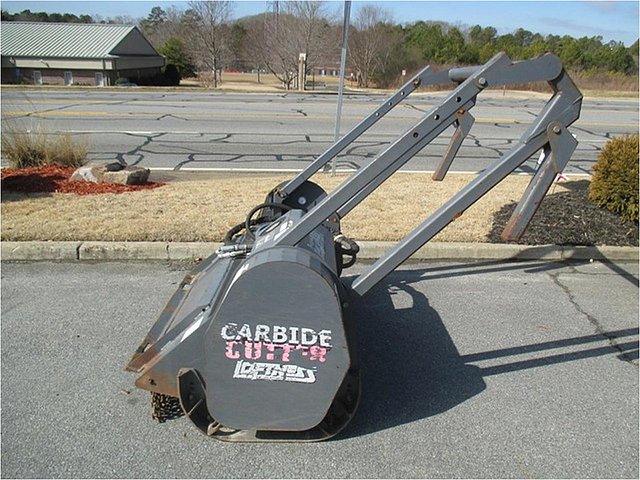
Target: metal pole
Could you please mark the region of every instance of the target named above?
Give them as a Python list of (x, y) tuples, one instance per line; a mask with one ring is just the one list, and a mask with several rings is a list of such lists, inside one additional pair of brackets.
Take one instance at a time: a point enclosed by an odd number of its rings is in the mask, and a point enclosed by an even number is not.
[[(344, 84), (344, 80), (346, 64), (346, 58), (348, 42), (348, 33), (351, 5), (351, 0), (345, 0), (344, 9), (343, 34), (343, 38), (341, 56), (340, 76), (339, 81), (338, 97), (336, 118), (334, 138), (334, 142), (338, 141), (340, 134), (341, 115), (342, 109)], [(336, 172), (336, 158), (334, 157), (332, 161), (331, 175), (334, 176)]]

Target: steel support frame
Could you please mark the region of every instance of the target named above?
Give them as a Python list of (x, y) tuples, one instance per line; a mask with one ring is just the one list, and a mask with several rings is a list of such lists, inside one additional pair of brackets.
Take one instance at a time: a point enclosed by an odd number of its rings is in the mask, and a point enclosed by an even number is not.
[(443, 180), (450, 167), (453, 160), (467, 135), (470, 131), (476, 119), (466, 110), (462, 109), (456, 113), (456, 129), (452, 137), (448, 148), (432, 176), (433, 180), (439, 181)]
[(529, 61), (513, 62), (503, 53), (499, 53), (481, 67), (468, 67), (433, 73), (427, 67), (390, 98), (387, 103), (363, 121), (283, 188), (284, 195), (290, 193), (392, 108), (408, 92), (402, 89), (413, 86), (418, 78), (424, 83), (462, 82), (440, 104), (429, 110), (421, 120), (378, 155), (374, 160), (350, 177), (308, 212), (276, 242), (280, 245), (295, 245), (335, 212), (342, 218), (404, 164), (454, 122), (459, 127), (437, 172), (443, 177), (472, 123), (472, 116), (465, 117), (474, 105), (478, 94), (486, 87), (540, 81), (547, 81), (555, 92), (536, 120), (507, 154), (497, 160), (415, 229), (356, 279), (350, 287), (356, 294), (363, 295), (474, 203), (542, 147), (548, 151), (538, 171), (532, 179), (505, 230), (505, 238), (518, 238), (523, 232), (557, 174), (564, 168), (575, 148), (577, 143), (566, 128), (579, 118), (582, 96), (562, 67), (556, 55), (547, 54)]
[(416, 90), (419, 86), (426, 82), (426, 78), (432, 73), (430, 66), (426, 66), (395, 93), (385, 100), (383, 104), (355, 126), (301, 172), (277, 191), (280, 197), (285, 198), (317, 172), (349, 145), (353, 142), (394, 108), (403, 100)]

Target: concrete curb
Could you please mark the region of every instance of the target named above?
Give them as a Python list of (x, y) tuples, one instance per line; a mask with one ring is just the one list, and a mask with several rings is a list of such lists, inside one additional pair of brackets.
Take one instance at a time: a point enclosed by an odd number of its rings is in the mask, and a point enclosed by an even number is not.
[[(112, 261), (135, 260), (190, 260), (209, 257), (222, 243), (214, 242), (112, 242), (34, 241), (16, 242), (8, 241), (0, 243), (0, 260), (5, 261)], [(434, 242), (426, 245), (416, 252), (409, 260), (461, 260), (465, 261), (484, 260), (504, 261), (511, 260), (574, 261), (590, 260), (627, 261), (639, 261), (639, 247), (622, 247), (604, 246), (598, 247), (546, 245), (531, 246), (512, 244), (468, 243), (443, 243)], [(362, 260), (377, 260), (396, 242), (359, 241), (361, 249), (358, 258)]]

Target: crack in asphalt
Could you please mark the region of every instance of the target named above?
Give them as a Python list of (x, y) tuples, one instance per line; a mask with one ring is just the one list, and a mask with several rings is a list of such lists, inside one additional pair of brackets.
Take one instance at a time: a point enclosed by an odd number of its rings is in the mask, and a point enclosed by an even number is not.
[(145, 139), (142, 144), (138, 145), (133, 149), (127, 152), (123, 152), (117, 153), (115, 155), (118, 161), (123, 165), (127, 165), (128, 163), (124, 157), (125, 155), (136, 156), (140, 157), (136, 161), (128, 165), (138, 165), (144, 158), (144, 153), (151, 153), (143, 149), (156, 139), (167, 134), (168, 133), (164, 132), (150, 135), (146, 135), (129, 133), (125, 133), (126, 135), (134, 137), (141, 138)]
[[(191, 163), (222, 162), (253, 163), (271, 160), (276, 161), (302, 162), (309, 158), (315, 158), (315, 154), (270, 152), (245, 154), (234, 152), (213, 152), (197, 148), (197, 145), (260, 145), (272, 147), (299, 144), (315, 144), (322, 145), (329, 142), (313, 140), (310, 135), (304, 135), (298, 140), (261, 142), (237, 141), (238, 137), (243, 137), (245, 134), (212, 134), (201, 132), (193, 132), (193, 136), (198, 137), (199, 141), (192, 142), (192, 146), (182, 146), (180, 141), (168, 139), (172, 132), (141, 133), (121, 132), (125, 136), (142, 139), (142, 143), (127, 151), (110, 151), (90, 152), (92, 160), (101, 160), (104, 155), (115, 157), (120, 163), (128, 164), (126, 157), (136, 157), (131, 165), (140, 165), (148, 155), (164, 155), (169, 157), (182, 156), (175, 159), (174, 169), (179, 170), (184, 166)], [(378, 147), (382, 148), (390, 142), (384, 141), (363, 141), (352, 144), (339, 156), (338, 161), (343, 168), (359, 169), (371, 159), (376, 157), (380, 152), (367, 152), (366, 149)], [(503, 156), (503, 151), (514, 143), (511, 139), (485, 138), (480, 139), (469, 133), (468, 138), (473, 142), (473, 146), (481, 148), (499, 157)], [(517, 168), (518, 172), (532, 173), (536, 170), (530, 164), (524, 164)], [(440, 158), (440, 154), (422, 152), (415, 157), (424, 159)], [(461, 160), (476, 159), (476, 156), (460, 153), (455, 157)], [(172, 145), (180, 150), (175, 152), (163, 151), (164, 145)], [(588, 169), (573, 165), (576, 169), (588, 173)], [(162, 141), (162, 146), (154, 149), (157, 140)], [(485, 160), (496, 159), (490, 154)], [(432, 145), (445, 146), (446, 142), (442, 145), (437, 144), (437, 140)], [(347, 156), (357, 157), (347, 160)], [(100, 158), (94, 156), (99, 154)]]
[[(185, 165), (193, 163), (201, 163), (213, 161), (210, 158), (196, 158), (200, 156), (206, 157), (227, 155), (230, 157), (217, 159), (214, 161), (226, 162), (224, 163), (235, 162), (249, 163), (263, 161), (261, 160), (242, 160), (247, 155), (235, 154), (224, 154), (202, 153), (190, 153), (187, 157), (187, 159), (178, 163), (173, 169), (173, 171), (180, 171)], [(316, 157), (312, 155), (307, 155), (287, 156), (279, 154), (274, 155), (274, 160), (280, 162), (284, 161), (295, 162), (303, 162), (305, 165), (313, 161)], [(355, 170), (361, 168), (358, 164), (352, 161), (345, 160), (344, 157), (338, 156), (337, 159), (337, 166), (346, 168), (349, 167)], [(136, 155), (141, 155), (140, 153), (136, 153)], [(136, 164), (140, 161), (139, 159)]]
[(426, 110), (419, 108), (413, 104), (409, 103), (405, 103), (404, 105), (409, 108), (417, 111), (423, 113), (427, 113), (428, 110)]
[[(97, 101), (96, 102), (82, 103), (75, 103), (64, 105), (59, 106), (42, 110), (27, 112), (23, 115), (17, 116), (13, 118), (18, 118), (39, 117), (43, 114), (45, 114), (57, 111), (63, 111), (75, 107), (80, 107), (93, 106), (98, 105), (103, 106), (104, 104)], [(129, 99), (116, 102), (109, 104), (111, 105), (124, 105), (129, 103)]]
[(492, 147), (488, 145), (483, 145), (481, 144), (481, 140), (479, 139), (474, 135), (470, 133), (465, 137), (471, 139), (474, 143), (475, 146), (486, 149), (495, 153), (500, 157), (504, 154), (498, 149), (494, 147)]
[(15, 116), (14, 118), (25, 118), (38, 116), (38, 117), (44, 114), (56, 111), (62, 111), (63, 109), (70, 108), (76, 106), (80, 106), (77, 104), (73, 104), (71, 105), (65, 105), (53, 108), (42, 110), (37, 111), (27, 112), (26, 111), (24, 115)]
[[(387, 145), (387, 142), (368, 142), (357, 145), (352, 144), (352, 146), (348, 147), (345, 151), (343, 155), (356, 155), (368, 158), (375, 156), (381, 153), (384, 146)], [(376, 152), (371, 152), (359, 153), (358, 150), (365, 148), (376, 148), (377, 146), (381, 149)]]
[(181, 120), (187, 122), (190, 120), (187, 118), (180, 117), (173, 114), (164, 114), (154, 119), (158, 121), (167, 118), (173, 118), (177, 120)]
[[(562, 272), (546, 272), (553, 282), (557, 286), (565, 293), (569, 301), (577, 312), (584, 316), (595, 329), (596, 333), (606, 338), (611, 347), (617, 350), (621, 354), (617, 356), (623, 361), (638, 367), (638, 362), (628, 355), (633, 352), (628, 352), (620, 346), (620, 344), (616, 341), (616, 337), (605, 331), (601, 325), (599, 320), (580, 306), (570, 288), (561, 282), (559, 278)], [(569, 265), (572, 274), (582, 274), (573, 266)]]
[[(583, 127), (573, 125), (571, 128), (594, 136), (608, 140), (612, 139), (611, 134), (612, 136), (612, 132), (598, 133), (592, 131)], [(590, 145), (594, 147), (597, 151), (601, 151), (602, 147), (592, 143), (587, 143)], [(586, 143), (588, 142), (583, 142)]]
[[(225, 140), (231, 139), (233, 135), (234, 134), (224, 134), (224, 136), (220, 138), (214, 138), (204, 142), (207, 143), (230, 143)], [(199, 135), (203, 138), (204, 138), (204, 132)], [(174, 143), (178, 143), (176, 142), (171, 142)]]

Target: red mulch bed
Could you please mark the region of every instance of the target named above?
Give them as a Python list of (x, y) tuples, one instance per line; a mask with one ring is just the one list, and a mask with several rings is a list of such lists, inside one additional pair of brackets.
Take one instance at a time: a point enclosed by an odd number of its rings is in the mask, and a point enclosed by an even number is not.
[(86, 195), (110, 193), (120, 193), (152, 189), (166, 184), (162, 183), (150, 182), (139, 185), (126, 185), (69, 180), (76, 168), (70, 167), (62, 167), (55, 165), (46, 165), (46, 166), (11, 169), (4, 169), (0, 172), (1, 190), (6, 191), (25, 193), (73, 193), (79, 195)]

